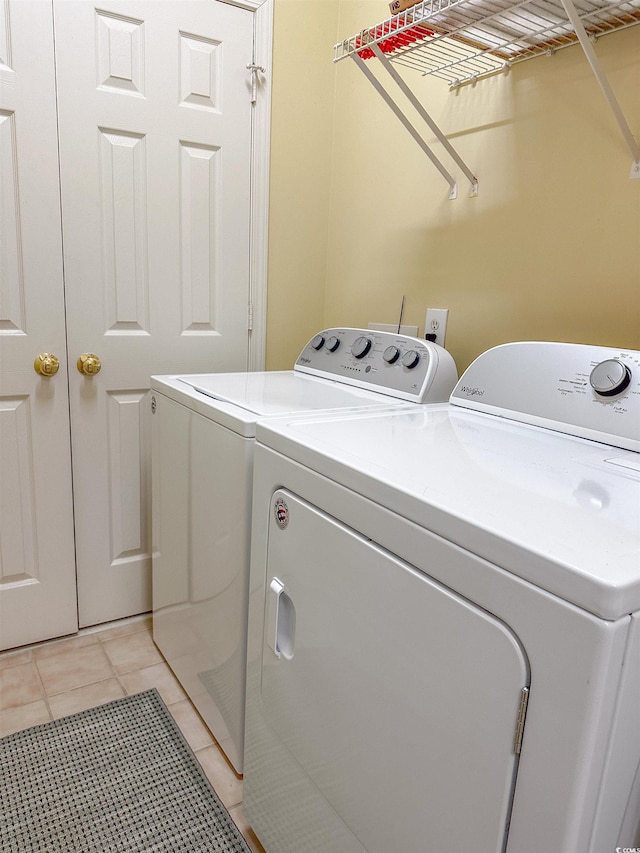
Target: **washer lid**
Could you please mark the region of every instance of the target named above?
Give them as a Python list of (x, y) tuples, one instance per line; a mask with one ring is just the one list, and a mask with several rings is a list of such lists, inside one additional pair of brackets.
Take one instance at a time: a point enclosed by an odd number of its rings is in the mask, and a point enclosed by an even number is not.
[(435, 405), (402, 412), (355, 414), (348, 419), (337, 416), (271, 420), (258, 426), (257, 440), (379, 504), (564, 599), (609, 620), (640, 609), (640, 487), (639, 454), (587, 440), (451, 406)]
[(413, 408), (416, 404), (399, 400), (382, 393), (352, 387), (336, 382), (287, 371), (271, 372), (151, 376), (151, 388), (246, 438), (255, 437), (256, 420), (266, 416), (307, 413), (327, 410), (345, 412), (378, 409)]
[(181, 376), (180, 380), (209, 399), (230, 403), (255, 414), (259, 417), (290, 413), (324, 410), (361, 408), (386, 402), (393, 403), (395, 399), (383, 393), (351, 387), (334, 381), (301, 375), (293, 371), (268, 372), (261, 372), (191, 375)]

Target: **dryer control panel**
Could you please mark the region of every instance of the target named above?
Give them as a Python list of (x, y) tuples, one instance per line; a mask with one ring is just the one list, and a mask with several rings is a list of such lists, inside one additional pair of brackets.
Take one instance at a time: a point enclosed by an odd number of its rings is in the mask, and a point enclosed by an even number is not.
[(330, 328), (317, 333), (305, 346), (296, 361), (294, 370), (387, 394), (393, 397), (418, 402), (446, 402), (458, 378), (455, 362), (449, 352), (436, 344), (413, 337), (394, 333), (348, 328)]
[(464, 373), (451, 396), (451, 403), (457, 405), (591, 439), (640, 452), (640, 352), (579, 344), (536, 342), (521, 342), (502, 345), (489, 350), (477, 358)]

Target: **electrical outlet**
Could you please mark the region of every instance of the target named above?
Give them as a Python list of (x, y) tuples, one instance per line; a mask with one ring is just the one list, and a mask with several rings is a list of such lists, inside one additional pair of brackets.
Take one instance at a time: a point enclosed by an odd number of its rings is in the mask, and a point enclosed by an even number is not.
[(445, 346), (446, 332), (448, 317), (448, 309), (437, 309), (429, 308), (426, 313), (425, 328), (425, 336), (436, 334), (435, 343), (443, 347)]

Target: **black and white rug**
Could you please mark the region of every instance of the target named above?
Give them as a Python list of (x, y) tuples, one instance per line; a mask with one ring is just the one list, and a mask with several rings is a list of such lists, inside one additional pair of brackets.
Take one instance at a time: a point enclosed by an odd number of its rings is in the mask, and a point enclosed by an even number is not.
[(153, 689), (39, 726), (33, 727), (0, 739), (0, 852), (5, 853), (162, 853), (169, 851), (187, 853), (249, 853), (249, 848), (208, 781), (195, 756), (157, 692)]

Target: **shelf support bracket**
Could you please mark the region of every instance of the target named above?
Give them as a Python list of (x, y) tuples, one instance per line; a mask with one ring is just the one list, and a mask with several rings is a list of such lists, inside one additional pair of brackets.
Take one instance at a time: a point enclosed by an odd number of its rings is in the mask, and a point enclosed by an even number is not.
[(439, 141), (470, 182), (471, 188), (470, 196), (475, 197), (478, 193), (478, 179), (462, 159), (436, 123), (427, 112), (420, 101), (379, 47), (375, 44), (371, 46), (377, 58), (402, 92), (434, 134)]
[(589, 37), (575, 8), (573, 0), (561, 0), (563, 6), (576, 34), (603, 94), (624, 138), (633, 159), (630, 178), (640, 178), (640, 145), (632, 134), (625, 117), (599, 61)]
[[(457, 195), (457, 186), (456, 181), (432, 151), (421, 135), (377, 78), (367, 66), (365, 62), (358, 54), (354, 52), (353, 59), (390, 108), (448, 183), (450, 188), (449, 199), (455, 199)], [(377, 48), (377, 44), (372, 47)]]

